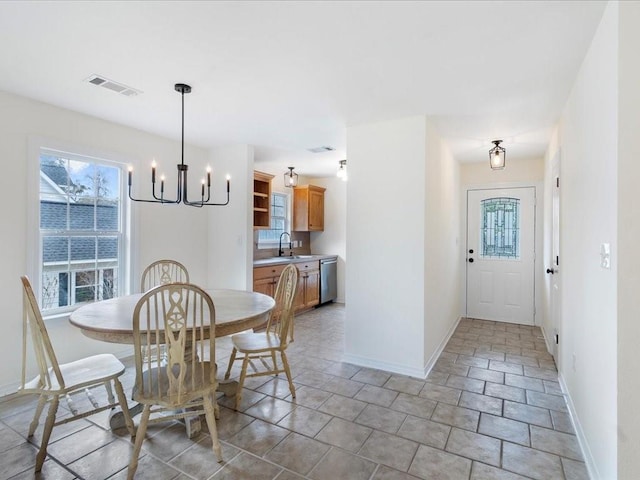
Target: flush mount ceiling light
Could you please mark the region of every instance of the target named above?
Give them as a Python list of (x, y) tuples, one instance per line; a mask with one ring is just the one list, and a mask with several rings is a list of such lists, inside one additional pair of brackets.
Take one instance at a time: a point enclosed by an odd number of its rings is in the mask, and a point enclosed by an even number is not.
[(339, 162), (339, 166), (337, 172), (337, 177), (343, 180), (343, 181), (347, 181), (348, 176), (347, 175), (346, 159), (344, 160), (340, 160)]
[(211, 194), (211, 169), (207, 166), (206, 173), (206, 199), (205, 196), (205, 177), (201, 181), (201, 200), (193, 201), (188, 200), (187, 189), (188, 184), (187, 179), (188, 166), (184, 162), (184, 95), (191, 92), (191, 86), (179, 83), (174, 86), (175, 90), (181, 94), (182, 98), (182, 126), (181, 149), (181, 163), (177, 165), (178, 176), (177, 177), (177, 194), (174, 200), (164, 198), (164, 186), (165, 180), (164, 175), (161, 175), (160, 182), (160, 195), (158, 196), (155, 189), (156, 183), (156, 167), (155, 160), (152, 164), (151, 172), (152, 192), (152, 199), (143, 199), (133, 198), (131, 191), (132, 185), (133, 168), (129, 167), (128, 178), (128, 193), (129, 197), (132, 201), (152, 203), (175, 204), (183, 203), (187, 205), (195, 207), (210, 206), (224, 206), (229, 204), (230, 192), (230, 180), (227, 175), (226, 188), (226, 202), (222, 203), (218, 203), (210, 202)]
[(505, 148), (499, 146), (501, 142), (502, 144), (502, 140), (495, 140), (491, 142), (495, 145), (489, 152), (490, 165), (493, 170), (499, 170), (504, 169), (505, 165), (506, 156), (506, 152)]
[(284, 173), (284, 181), (285, 187), (294, 187), (298, 185), (298, 174), (293, 171), (295, 167), (288, 167), (289, 171)]

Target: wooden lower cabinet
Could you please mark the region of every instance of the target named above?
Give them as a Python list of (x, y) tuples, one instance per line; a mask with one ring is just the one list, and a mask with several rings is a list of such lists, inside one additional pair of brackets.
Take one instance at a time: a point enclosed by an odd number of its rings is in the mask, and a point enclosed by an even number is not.
[[(298, 269), (299, 274), (297, 291), (294, 300), (294, 307), (296, 312), (310, 309), (319, 303), (320, 283), (320, 278), (319, 261), (312, 262), (303, 262), (295, 264)], [(274, 297), (279, 276), (286, 265), (256, 267), (254, 268), (253, 291)]]

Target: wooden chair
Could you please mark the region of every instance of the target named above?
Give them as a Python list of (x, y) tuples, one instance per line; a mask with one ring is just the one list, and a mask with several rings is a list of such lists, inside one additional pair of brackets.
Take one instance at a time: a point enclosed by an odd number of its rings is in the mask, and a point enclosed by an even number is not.
[[(147, 266), (143, 272), (141, 279), (141, 292), (145, 292), (156, 286), (172, 283), (189, 283), (189, 275), (185, 266), (178, 261), (167, 259), (163, 259), (154, 262)], [(152, 356), (156, 355), (161, 357), (162, 359), (166, 359), (166, 352), (163, 344), (157, 349), (147, 349), (146, 355)]]
[[(265, 332), (248, 332), (232, 335), (233, 348), (225, 375), (225, 379), (229, 378), (234, 361), (241, 358), (243, 362), (236, 395), (236, 410), (239, 408), (242, 396), (242, 389), (246, 377), (251, 377), (267, 375), (276, 375), (282, 372), (286, 373), (291, 394), (295, 399), (295, 388), (293, 384), (289, 365), (285, 351), (292, 337), (294, 318), (294, 311), (293, 302), (296, 292), (298, 277), (298, 271), (294, 264), (289, 264), (282, 272), (279, 278), (275, 294), (276, 306), (271, 313)], [(278, 366), (276, 354), (280, 352), (282, 367)], [(252, 360), (259, 360), (264, 369), (259, 369)], [(250, 363), (254, 373), (246, 373)], [(238, 352), (245, 356), (236, 358)], [(271, 358), (271, 365), (266, 359)]]
[[(196, 285), (183, 283), (171, 283), (153, 288), (142, 296), (134, 309), (133, 322), (136, 379), (133, 391), (133, 399), (143, 405), (134, 447), (128, 471), (128, 478), (132, 479), (137, 467), (138, 459), (148, 424), (175, 419), (187, 419), (204, 413), (218, 462), (222, 461), (221, 447), (218, 440), (215, 415), (217, 385), (215, 363), (215, 309), (211, 297)], [(157, 348), (161, 343), (166, 345), (167, 359), (145, 356), (145, 347)]]
[[(19, 394), (39, 394), (37, 407), (28, 432), (28, 438), (33, 436), (46, 403), (50, 402), (39, 451), (36, 458), (35, 472), (39, 472), (46, 457), (47, 448), (53, 427), (86, 417), (102, 411), (120, 406), (124, 415), (126, 426), (132, 436), (135, 434), (134, 425), (129, 414), (126, 397), (122, 386), (118, 378), (125, 372), (125, 366), (114, 356), (110, 354), (97, 355), (64, 364), (59, 364), (54, 351), (36, 299), (28, 278), (22, 275), (23, 293), (23, 339), (22, 378)], [(36, 377), (29, 381), (25, 380), (29, 369), (27, 351), (29, 336), (31, 340), (31, 345), (39, 373)], [(79, 412), (71, 396), (81, 392), (86, 393), (93, 408)], [(56, 422), (56, 415), (61, 397), (65, 397), (72, 415)], [(89, 389), (102, 385), (106, 388), (108, 403), (101, 406)], [(115, 386), (118, 402), (114, 398), (111, 383)]]
[(164, 259), (153, 262), (147, 266), (143, 272), (141, 279), (141, 292), (145, 292), (154, 287), (170, 283), (189, 283), (189, 276), (186, 267), (182, 264), (174, 260)]

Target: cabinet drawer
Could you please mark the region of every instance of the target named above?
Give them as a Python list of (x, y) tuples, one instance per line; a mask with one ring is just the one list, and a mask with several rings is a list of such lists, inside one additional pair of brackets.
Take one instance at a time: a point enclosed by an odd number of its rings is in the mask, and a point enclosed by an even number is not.
[(316, 270), (319, 270), (319, 261), (312, 261), (308, 262), (302, 262), (295, 264), (298, 269), (300, 273), (303, 273)]
[(274, 277), (279, 277), (281, 273), (286, 266), (287, 265), (275, 265), (271, 266), (256, 267), (253, 271), (254, 280), (256, 280)]

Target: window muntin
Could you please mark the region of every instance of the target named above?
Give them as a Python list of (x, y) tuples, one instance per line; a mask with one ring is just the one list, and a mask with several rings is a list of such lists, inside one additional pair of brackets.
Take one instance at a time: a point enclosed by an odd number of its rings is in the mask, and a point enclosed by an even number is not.
[(258, 242), (259, 246), (267, 247), (271, 247), (278, 244), (282, 232), (288, 231), (289, 219), (289, 195), (281, 193), (273, 192), (271, 195), (271, 208), (270, 229), (263, 229), (258, 231)]
[(480, 256), (484, 258), (507, 259), (516, 260), (520, 258), (520, 200), (516, 198), (489, 198), (481, 201), (481, 230), (480, 235), (481, 241)]
[(40, 244), (40, 306), (45, 315), (60, 313), (71, 310), (76, 304), (115, 297), (120, 293), (125, 241), (123, 215), (124, 192), (122, 180), (124, 166), (109, 161), (41, 149), (40, 154), (39, 224)]

